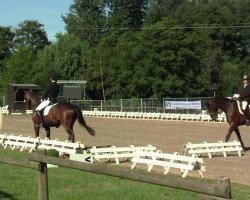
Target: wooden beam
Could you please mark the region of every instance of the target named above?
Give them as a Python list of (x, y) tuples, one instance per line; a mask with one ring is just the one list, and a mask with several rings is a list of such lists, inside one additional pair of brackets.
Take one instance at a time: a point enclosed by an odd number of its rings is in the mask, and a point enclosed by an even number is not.
[(20, 160), (12, 158), (4, 157), (0, 157), (0, 162), (7, 164), (15, 165), (28, 168), (37, 169), (38, 169), (38, 163), (36, 162), (31, 161), (27, 160)]
[(29, 160), (39, 162), (47, 163), (61, 166), (80, 170), (94, 173), (112, 176), (118, 177), (131, 180), (149, 183), (159, 185), (181, 189), (195, 192), (210, 195), (227, 199), (231, 199), (231, 191), (230, 182), (229, 178), (218, 179), (216, 180), (211, 180), (199, 179), (190, 177), (182, 178), (179, 176), (171, 174), (165, 175), (153, 172), (149, 173), (144, 170), (140, 169), (135, 169), (131, 170), (129, 167), (123, 166), (118, 166), (110, 165), (103, 163), (95, 163), (93, 164), (75, 161), (58, 158), (42, 155), (35, 153), (31, 153), (28, 157)]
[(38, 199), (41, 200), (47, 200), (49, 199), (48, 188), (48, 181), (47, 168), (47, 164), (45, 163), (39, 163), (38, 180)]

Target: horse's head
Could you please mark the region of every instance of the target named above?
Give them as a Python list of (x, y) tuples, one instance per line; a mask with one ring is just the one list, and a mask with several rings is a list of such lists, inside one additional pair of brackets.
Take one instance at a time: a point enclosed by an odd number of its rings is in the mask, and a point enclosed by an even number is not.
[(24, 102), (26, 103), (27, 109), (30, 109), (31, 105), (31, 101), (29, 97), (29, 92), (25, 90), (24, 91)]
[(216, 120), (218, 116), (218, 111), (219, 109), (218, 104), (217, 104), (215, 99), (214, 98), (210, 100), (209, 101), (207, 104), (207, 108), (209, 112), (210, 116), (213, 121), (217, 121)]
[(28, 109), (37, 107), (37, 106), (40, 102), (40, 100), (38, 96), (33, 91), (29, 90), (24, 90), (24, 100), (26, 104), (27, 108)]

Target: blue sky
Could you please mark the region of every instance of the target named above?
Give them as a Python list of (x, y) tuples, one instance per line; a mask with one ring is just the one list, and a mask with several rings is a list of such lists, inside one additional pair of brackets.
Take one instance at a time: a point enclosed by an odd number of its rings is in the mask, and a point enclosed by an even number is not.
[(56, 33), (65, 31), (65, 25), (61, 18), (61, 15), (66, 15), (69, 11), (70, 5), (74, 3), (74, 0), (0, 0), (0, 26), (11, 26), (14, 28), (16, 28), (20, 22), (21, 23), (25, 20), (36, 20), (43, 25), (48, 37), (51, 41), (55, 40)]

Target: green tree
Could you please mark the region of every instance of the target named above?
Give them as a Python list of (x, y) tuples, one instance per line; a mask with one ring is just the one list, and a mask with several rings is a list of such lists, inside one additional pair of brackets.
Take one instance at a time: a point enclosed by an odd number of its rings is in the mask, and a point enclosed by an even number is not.
[(14, 34), (11, 29), (11, 27), (4, 27), (0, 26), (0, 73), (2, 76), (2, 72), (5, 64), (6, 57), (7, 58), (11, 55), (13, 47), (13, 42)]
[(162, 20), (162, 18), (169, 16), (170, 16), (174, 17), (177, 7), (182, 4), (187, 0), (150, 0), (148, 4), (147, 16), (145, 21), (147, 25), (148, 24), (153, 24), (158, 22)]
[(66, 34), (64, 35), (58, 34), (56, 43), (45, 47), (42, 51), (38, 53), (38, 57), (34, 65), (36, 73), (34, 76), (34, 81), (38, 84), (44, 89), (47, 85), (49, 76), (54, 73), (58, 74), (60, 79), (70, 80), (75, 79), (80, 79), (85, 80), (85, 64), (86, 52), (89, 48), (88, 44), (85, 43), (75, 36)]
[[(140, 58), (137, 56), (136, 52), (138, 48), (137, 46), (139, 43), (137, 36), (138, 33), (134, 33), (130, 31), (127, 31), (121, 36), (117, 38), (116, 45), (112, 46), (106, 43), (106, 48), (102, 49), (103, 54), (102, 59), (103, 57), (104, 79), (106, 88), (106, 92), (107, 98), (129, 98), (141, 96), (140, 95), (139, 91), (135, 90), (136, 85), (133, 85), (133, 79), (137, 63)], [(144, 91), (142, 87), (140, 91)]]
[(238, 17), (238, 24), (243, 27), (237, 32), (237, 35), (241, 37), (242, 39), (242, 43), (238, 46), (238, 50), (240, 50), (240, 52), (248, 53), (250, 49), (250, 31), (248, 27), (248, 25), (250, 18), (250, 0), (238, 0), (240, 1), (236, 1), (236, 10), (235, 12)]
[(105, 2), (102, 0), (75, 0), (74, 4), (70, 5), (69, 13), (62, 17), (66, 25), (66, 29), (69, 34), (73, 34), (80, 38), (81, 40), (86, 41), (92, 46), (96, 46), (98, 43), (101, 36), (105, 31), (106, 27), (105, 8)]
[(127, 29), (132, 29), (136, 30), (141, 28), (146, 14), (148, 2), (147, 0), (132, 0), (128, 1), (118, 0), (109, 0), (108, 9), (109, 7), (108, 18), (108, 27), (111, 28), (120, 30)]
[(1, 92), (5, 92), (5, 90), (8, 84), (13, 83), (32, 83), (33, 81), (32, 79), (35, 73), (36, 73), (33, 69), (33, 64), (36, 59), (36, 56), (31, 49), (23, 47), (21, 47), (14, 53), (13, 53), (11, 57), (7, 58), (4, 68), (2, 77), (1, 86)]
[(15, 48), (24, 47), (26, 47), (31, 49), (34, 51), (38, 51), (36, 50), (42, 49), (47, 45), (51, 43), (48, 40), (47, 35), (44, 29), (42, 23), (41, 25), (38, 21), (30, 20), (26, 20), (21, 23), (18, 26), (15, 31), (15, 35), (14, 42)]
[(12, 30), (11, 31), (11, 27), (6, 27), (0, 26), (0, 59), (1, 61), (11, 55), (11, 53), (13, 46), (13, 42), (14, 34)]
[[(50, 45), (37, 34), (36, 30), (42, 35), (46, 35), (41, 24), (37, 22), (33, 24), (26, 21), (12, 34), (10, 29), (0, 29), (0, 38), (3, 42), (0, 46), (0, 62), (4, 70), (2, 74), (4, 78), (2, 85), (10, 82), (29, 81), (45, 87), (48, 82), (48, 78), (51, 73), (57, 73), (61, 79), (79, 79), (87, 81), (86, 87), (87, 97), (94, 99), (137, 98), (160, 97), (178, 97), (211, 96), (215, 93), (221, 96), (230, 96), (241, 84), (242, 75), (249, 73), (250, 67), (249, 43), (250, 36), (247, 24), (249, 20), (250, 0), (225, 1), (215, 0), (200, 1), (176, 0), (153, 0), (149, 2), (144, 0), (133, 0), (128, 2), (119, 0), (96, 0), (92, 1), (80, 0), (75, 0), (68, 13), (63, 19), (66, 24), (67, 34), (58, 34), (56, 42)], [(15, 36), (15, 50), (11, 45), (11, 36)], [(28, 72), (27, 67), (34, 69)], [(22, 78), (20, 73), (25, 73)]]

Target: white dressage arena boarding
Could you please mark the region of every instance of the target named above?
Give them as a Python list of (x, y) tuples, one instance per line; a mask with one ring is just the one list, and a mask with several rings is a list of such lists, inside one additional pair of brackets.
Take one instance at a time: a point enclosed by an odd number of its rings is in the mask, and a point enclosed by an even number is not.
[(209, 158), (212, 158), (212, 154), (215, 155), (217, 155), (222, 153), (224, 157), (228, 157), (226, 156), (233, 153), (237, 153), (240, 157), (243, 150), (241, 145), (241, 143), (235, 140), (231, 142), (225, 142), (219, 141), (216, 143), (209, 143), (205, 142), (201, 143), (193, 144), (189, 142), (188, 143), (184, 145), (184, 153), (187, 154), (196, 154), (200, 156), (202, 154), (207, 154)]
[[(151, 112), (153, 113), (139, 112), (129, 112), (109, 111), (100, 111), (96, 110), (92, 111), (87, 110), (83, 110), (82, 112), (84, 116), (89, 117), (97, 117), (114, 118), (131, 119), (152, 120), (161, 120), (176, 121), (180, 121), (201, 122), (212, 122), (210, 115), (204, 112), (203, 112), (199, 114), (195, 114), (175, 113), (161, 113), (155, 112), (157, 113)], [(225, 113), (222, 113), (218, 114), (217, 122), (226, 122), (226, 118)]]
[(153, 146), (149, 144), (148, 146), (134, 147), (136, 146), (131, 145), (128, 147), (119, 147), (113, 146), (106, 148), (99, 148), (93, 147), (90, 149), (88, 149), (88, 152), (92, 155), (94, 160), (100, 161), (100, 159), (108, 159), (106, 160), (114, 159), (116, 163), (116, 164), (120, 164), (119, 158), (124, 158), (128, 159), (134, 157), (135, 153), (139, 150), (144, 151), (150, 151), (150, 152), (158, 150)]
[(161, 151), (153, 152), (149, 152), (137, 151), (135, 156), (132, 160), (133, 164), (131, 168), (132, 170), (138, 164), (147, 164), (149, 173), (152, 170), (153, 166), (162, 166), (164, 170), (164, 174), (166, 174), (170, 171), (170, 167), (171, 168), (181, 169), (180, 170), (182, 174), (182, 177), (186, 177), (187, 173), (192, 170), (198, 170), (200, 177), (203, 177), (203, 172), (205, 172), (205, 167), (201, 165), (203, 164), (203, 159), (199, 158), (195, 155), (189, 156), (179, 155), (178, 151), (173, 154), (169, 154), (160, 152)]
[(142, 146), (137, 147), (132, 145), (125, 147), (118, 147), (114, 146), (104, 147), (99, 147), (86, 148), (81, 142), (72, 143), (67, 140), (65, 141), (60, 141), (57, 139), (53, 140), (37, 138), (33, 138), (29, 136), (21, 136), (23, 135), (16, 136), (12, 134), (10, 135), (5, 133), (0, 135), (0, 144), (4, 149), (8, 147), (13, 150), (16, 149), (25, 150), (30, 152), (35, 151), (38, 149), (54, 149), (58, 151), (60, 155), (69, 154), (69, 159), (77, 161), (91, 163), (103, 161), (105, 162), (110, 161), (115, 161), (116, 164), (120, 164), (123, 159), (129, 160), (133, 163), (131, 169), (135, 168), (139, 164), (146, 164), (148, 167), (148, 171), (151, 171), (154, 166), (161, 166), (164, 170), (164, 174), (167, 174), (171, 168), (178, 169), (181, 171), (182, 177), (186, 177), (189, 171), (198, 171), (200, 177), (204, 177), (203, 172), (205, 172), (205, 166), (203, 166), (203, 159), (198, 157), (202, 154), (208, 154), (208, 158), (212, 158), (212, 154), (222, 153), (225, 157), (230, 153), (236, 153), (241, 157), (242, 148), (239, 142), (235, 141), (226, 143), (220, 141), (216, 143), (209, 143), (205, 142), (198, 144), (186, 143), (183, 156), (176, 152), (172, 154), (162, 152), (152, 145)]
[(38, 149), (54, 149), (58, 151), (60, 155), (64, 154), (81, 153), (82, 153), (82, 149), (84, 148), (84, 145), (79, 142), (73, 143), (69, 142), (68, 140), (64, 141), (60, 141), (57, 139), (53, 140), (37, 138), (33, 138), (29, 136), (23, 136), (21, 135), (17, 136), (13, 135), (13, 134), (9, 135), (7, 133), (3, 134), (0, 134), (0, 143), (5, 149), (8, 147), (12, 149), (12, 150), (16, 149), (20, 149), (20, 151), (27, 150), (30, 152), (35, 151)]
[(87, 150), (87, 154), (71, 154), (69, 159), (84, 162), (88, 161), (92, 163), (96, 161), (100, 161), (102, 159), (108, 160), (113, 159), (115, 160), (116, 164), (120, 164), (120, 159), (127, 159), (127, 161), (130, 157), (133, 164), (131, 168), (132, 170), (138, 164), (148, 164), (148, 171), (152, 170), (153, 166), (162, 166), (165, 170), (164, 174), (167, 174), (171, 168), (175, 168), (179, 169), (182, 173), (182, 177), (186, 177), (188, 172), (194, 170), (198, 170), (200, 177), (203, 177), (203, 172), (205, 172), (205, 167), (201, 165), (203, 163), (203, 159), (199, 158), (195, 155), (190, 156), (180, 155), (178, 153), (170, 154), (163, 153), (155, 147), (151, 145), (140, 147), (131, 146), (127, 147), (118, 147), (114, 146), (108, 147), (103, 147), (99, 148), (95, 147)]

